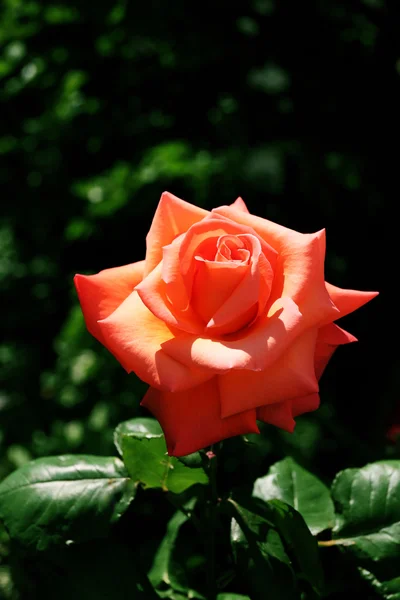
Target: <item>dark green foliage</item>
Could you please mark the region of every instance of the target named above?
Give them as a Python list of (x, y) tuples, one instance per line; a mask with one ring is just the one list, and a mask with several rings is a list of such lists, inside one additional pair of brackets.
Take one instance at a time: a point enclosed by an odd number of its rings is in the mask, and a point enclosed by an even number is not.
[(253, 496), (265, 500), (280, 499), (293, 507), (302, 514), (305, 521), (314, 535), (334, 526), (334, 509), (328, 488), (319, 480), (300, 466), (289, 457), (273, 465), (267, 475), (256, 480), (254, 485)]
[[(306, 233), (327, 227), (327, 280), (342, 287), (379, 290), (382, 297), (368, 308), (348, 317), (343, 325), (360, 339), (359, 345), (339, 349), (321, 381), (321, 407), (317, 413), (300, 418), (294, 436), (266, 426), (263, 435), (228, 441), (223, 448), (219, 474), (221, 495), (225, 497), (232, 483), (250, 493), (257, 478), (269, 482), (260, 497), (271, 500), (271, 479), (278, 498), (298, 509), (313, 533), (328, 542), (332, 507), (328, 500), (317, 514), (287, 486), (289, 456), (311, 472), (318, 497), (327, 499), (326, 490), (337, 471), (399, 456), (399, 446), (387, 442), (386, 433), (398, 406), (399, 369), (385, 332), (395, 335), (397, 292), (393, 294), (391, 257), (398, 254), (398, 220), (394, 216), (398, 164), (396, 147), (400, 82), (394, 10), (386, 0), (321, 1), (314, 3), (268, 0), (187, 3), (68, 0), (3, 0), (0, 11), (0, 281), (2, 316), (0, 347), (0, 480), (35, 458), (69, 454), (109, 456), (114, 453), (113, 432), (118, 423), (147, 415), (138, 405), (147, 387), (123, 369), (87, 332), (72, 283), (75, 272), (89, 273), (144, 258), (145, 238), (160, 195), (165, 189), (206, 208), (230, 203), (241, 194), (252, 212)], [(384, 566), (373, 565), (365, 553), (370, 534), (381, 536), (398, 525), (392, 513), (370, 531), (347, 515), (343, 491), (355, 472), (347, 470), (335, 483), (333, 494), (338, 519), (333, 536), (357, 539), (353, 546), (322, 548), (329, 600), (345, 599), (345, 584), (357, 595), (397, 598), (399, 584), (392, 563), (398, 552), (386, 535)], [(112, 580), (120, 582), (122, 599), (126, 582), (117, 565), (133, 564), (130, 553), (141, 557), (142, 566), (132, 573), (131, 596), (142, 593), (139, 574), (148, 571), (171, 513), (162, 491), (138, 490), (135, 502), (107, 540), (115, 570)], [(22, 556), (0, 525), (0, 597), (9, 600), (32, 600), (35, 588), (49, 582), (46, 560)], [(223, 576), (219, 600), (246, 598), (249, 592), (230, 561), (229, 540), (220, 538)], [(62, 563), (80, 563), (85, 551), (71, 546), (48, 559), (55, 582)], [(113, 588), (106, 575), (95, 581), (95, 561), (88, 558), (86, 584), (97, 598)], [(361, 588), (359, 573), (342, 561), (360, 560), (360, 572), (366, 587)], [(197, 548), (193, 549), (193, 571), (202, 573)], [(197, 473), (198, 456), (180, 464)], [(146, 540), (138, 544), (137, 529), (146, 526)], [(75, 592), (73, 580), (62, 592), (71, 598)], [(47, 595), (58, 598), (59, 582)], [(267, 466), (277, 461), (274, 474)]]
[(56, 544), (60, 545), (64, 543), (68, 545), (106, 535), (111, 524), (116, 522), (125, 511), (136, 494), (136, 484), (130, 478), (122, 462), (117, 458), (112, 458), (78, 455), (67, 455), (63, 456), (43, 458), (30, 462), (13, 473), (0, 484), (0, 517), (12, 538), (28, 546), (35, 546), (39, 551)]

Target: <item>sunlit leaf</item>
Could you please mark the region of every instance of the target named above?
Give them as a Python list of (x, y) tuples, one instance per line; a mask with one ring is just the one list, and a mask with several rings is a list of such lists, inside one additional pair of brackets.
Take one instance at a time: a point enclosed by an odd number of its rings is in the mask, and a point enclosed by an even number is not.
[(319, 479), (300, 466), (292, 458), (288, 457), (269, 468), (267, 475), (256, 480), (254, 486), (253, 495), (263, 500), (269, 500), (278, 499), (283, 501), (295, 508), (301, 514), (314, 536), (323, 530), (334, 527), (334, 509), (329, 490)]

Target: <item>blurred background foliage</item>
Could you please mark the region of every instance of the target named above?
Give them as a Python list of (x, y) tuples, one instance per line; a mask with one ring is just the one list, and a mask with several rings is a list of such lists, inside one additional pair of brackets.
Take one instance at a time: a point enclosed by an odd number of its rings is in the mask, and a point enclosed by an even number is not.
[[(86, 331), (72, 283), (74, 272), (90, 273), (144, 258), (145, 238), (160, 195), (165, 189), (206, 209), (231, 202), (241, 194), (252, 212), (305, 233), (327, 227), (327, 280), (342, 287), (379, 290), (382, 296), (342, 322), (361, 342), (338, 350), (321, 382), (322, 407), (317, 413), (300, 418), (294, 436), (266, 427), (264, 436), (249, 445), (260, 461), (251, 462), (254, 476), (271, 461), (289, 453), (328, 482), (337, 469), (400, 454), (395, 445), (387, 442), (386, 431), (395, 415), (398, 398), (398, 358), (388, 351), (388, 324), (397, 307), (390, 287), (394, 270), (389, 261), (397, 246), (392, 204), (396, 182), (400, 60), (396, 39), (396, 20), (384, 0), (317, 0), (307, 3), (270, 0), (188, 2), (80, 0), (3, 0), (0, 12), (0, 198), (0, 280), (2, 309), (0, 415), (0, 479), (33, 457), (69, 452), (112, 454), (112, 429), (118, 422), (141, 413), (138, 404), (147, 386), (125, 372)], [(7, 565), (8, 545), (5, 533), (0, 534), (0, 595), (11, 598), (12, 586)], [(233, 474), (247, 458), (246, 453), (234, 453), (235, 441), (225, 467)]]

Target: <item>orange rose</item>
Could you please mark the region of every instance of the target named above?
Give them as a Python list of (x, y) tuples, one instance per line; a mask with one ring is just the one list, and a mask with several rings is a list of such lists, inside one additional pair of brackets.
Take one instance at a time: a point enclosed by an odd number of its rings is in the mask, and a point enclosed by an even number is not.
[(92, 276), (76, 275), (75, 283), (88, 329), (117, 359), (128, 372), (133, 371), (151, 386), (142, 402), (158, 419), (165, 433), (169, 454), (177, 456), (188, 454), (230, 436), (258, 432), (257, 419), (294, 431), (294, 417), (317, 408), (319, 404), (318, 381), (336, 346), (355, 341), (354, 337), (333, 323), (336, 319), (353, 311), (375, 297), (376, 293), (341, 289), (324, 282), (325, 232), (302, 234), (250, 214), (240, 197), (230, 206), (223, 206), (209, 212), (185, 202), (166, 192), (162, 196), (147, 237), (146, 261), (102, 271)]

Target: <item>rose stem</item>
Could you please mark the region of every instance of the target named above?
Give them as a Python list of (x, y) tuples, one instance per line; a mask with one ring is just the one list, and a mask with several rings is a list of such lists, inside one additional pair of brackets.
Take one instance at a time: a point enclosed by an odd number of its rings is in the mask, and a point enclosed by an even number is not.
[(206, 542), (207, 570), (208, 600), (215, 600), (217, 596), (216, 577), (215, 552), (215, 542), (216, 512), (218, 501), (217, 476), (218, 459), (221, 443), (217, 443), (212, 446), (209, 452), (205, 453), (209, 463), (206, 466), (209, 477), (209, 498), (206, 502), (206, 509), (205, 513), (206, 521)]

